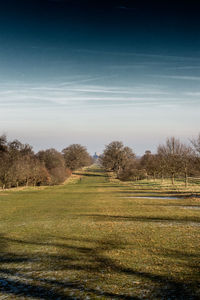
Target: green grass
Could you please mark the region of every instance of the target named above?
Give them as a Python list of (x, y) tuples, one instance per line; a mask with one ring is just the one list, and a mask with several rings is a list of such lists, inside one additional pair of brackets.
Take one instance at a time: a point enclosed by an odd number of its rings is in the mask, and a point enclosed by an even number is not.
[[(42, 188), (30, 188), (18, 191), (5, 191), (0, 193), (0, 290), (0, 299), (46, 299), (198, 299), (200, 295), (200, 210), (198, 210), (200, 203), (198, 199), (185, 197), (190, 192), (182, 187), (170, 189), (170, 186), (155, 182), (122, 183), (109, 177), (96, 167), (77, 173), (67, 184), (59, 186)], [(182, 196), (177, 200), (138, 198), (125, 198), (135, 196)]]

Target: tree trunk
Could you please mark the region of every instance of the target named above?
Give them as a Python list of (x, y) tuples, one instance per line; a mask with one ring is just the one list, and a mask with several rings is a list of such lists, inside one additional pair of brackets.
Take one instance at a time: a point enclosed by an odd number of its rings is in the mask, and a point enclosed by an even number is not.
[(174, 176), (175, 177), (173, 173), (171, 179), (172, 180), (172, 184), (174, 187), (174, 178), (175, 180)]
[(185, 172), (185, 186), (187, 189), (188, 185), (188, 179), (187, 172)]
[(161, 183), (165, 182), (164, 181), (163, 171), (161, 174)]

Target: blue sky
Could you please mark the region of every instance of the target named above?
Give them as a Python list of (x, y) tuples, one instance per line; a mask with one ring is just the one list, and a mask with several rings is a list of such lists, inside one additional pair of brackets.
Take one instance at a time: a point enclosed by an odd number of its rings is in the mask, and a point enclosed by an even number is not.
[(188, 12), (166, 9), (161, 6), (156, 9), (145, 5), (146, 4), (133, 6), (131, 1), (112, 2), (108, 8), (104, 2), (98, 6), (90, 6), (91, 1), (41, 1), (30, 1), (30, 6), (19, 0), (21, 6), (10, 0), (13, 7), (13, 11), (8, 7), (3, 7), (0, 22), (0, 121), (1, 133), (6, 133), (10, 139), (17, 138), (34, 146), (35, 150), (54, 147), (60, 150), (72, 143), (80, 143), (86, 146), (90, 152), (101, 152), (105, 145), (114, 140), (120, 140), (132, 147), (137, 154), (141, 154), (147, 149), (155, 151), (158, 144), (164, 142), (167, 137), (174, 135), (184, 141), (194, 137), (199, 133), (200, 123), (200, 77), (199, 26), (196, 13), (192, 10)]

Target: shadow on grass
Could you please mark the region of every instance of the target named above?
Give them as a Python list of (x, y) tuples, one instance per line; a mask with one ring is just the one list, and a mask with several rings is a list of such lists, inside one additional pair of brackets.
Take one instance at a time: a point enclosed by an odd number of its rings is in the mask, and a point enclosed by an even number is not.
[[(95, 248), (81, 247), (57, 243), (47, 243), (27, 241), (16, 239), (7, 238), (2, 236), (0, 239), (1, 250), (0, 261), (1, 265), (0, 270), (0, 291), (2, 294), (32, 298), (49, 300), (50, 299), (87, 299), (86, 293), (92, 300), (94, 296), (100, 296), (113, 299), (139, 300), (138, 297), (120, 294), (116, 294), (111, 292), (98, 290), (85, 285), (81, 280), (77, 281), (60, 280), (37, 277), (26, 271), (26, 263), (35, 263), (39, 261), (43, 263), (40, 270), (36, 269), (37, 272), (51, 271), (55, 272), (67, 270), (73, 270), (92, 272), (99, 272), (100, 270), (108, 268), (108, 264), (113, 262), (100, 255), (102, 249), (104, 251), (118, 247), (112, 242), (103, 244), (101, 241), (101, 246)], [(8, 246), (12, 244), (17, 244), (38, 246), (47, 246), (61, 248), (67, 250), (74, 250), (74, 255), (46, 255), (42, 253), (37, 253), (37, 255), (24, 256), (6, 252), (6, 245)], [(2, 267), (3, 263), (14, 265), (18, 263), (23, 263), (24, 269), (20, 266), (15, 267)], [(85, 255), (86, 261), (95, 264), (89, 267), (88, 263), (84, 263), (79, 259), (80, 255)], [(75, 239), (67, 239), (63, 238), (63, 241), (79, 241)], [(75, 298), (69, 295), (72, 291), (76, 296)]]
[(88, 173), (90, 172), (86, 173), (77, 172), (73, 174), (78, 175), (85, 177), (83, 176), (88, 177), (106, 177), (104, 178), (108, 177), (104, 175), (106, 174), (100, 174)]
[(127, 216), (113, 215), (93, 214), (81, 214), (76, 216), (89, 217), (93, 218), (97, 221), (124, 221), (143, 222), (173, 222), (178, 224), (179, 223), (188, 223), (190, 222), (200, 224), (200, 217), (188, 217), (180, 218), (174, 217), (176, 218), (168, 217), (161, 217), (137, 216)]
[[(149, 299), (198, 299), (198, 292), (197, 287), (200, 282), (194, 281), (190, 283), (176, 280), (170, 277), (159, 274), (154, 274), (150, 272), (142, 272), (135, 269), (126, 267), (114, 259), (108, 257), (106, 254), (110, 251), (122, 249), (128, 246), (116, 237), (102, 240), (79, 239), (73, 238), (72, 239), (63, 237), (59, 238), (62, 242), (58, 243), (49, 242), (38, 242), (29, 240), (13, 239), (1, 236), (0, 241), (1, 249), (0, 260), (1, 264), (0, 273), (0, 290), (2, 294), (23, 297), (41, 299), (93, 299), (98, 296), (102, 298), (136, 300), (147, 298), (142, 296), (125, 294), (119, 294), (94, 288), (85, 282), (81, 272), (83, 271), (91, 277), (92, 274), (102, 280), (101, 274), (117, 274), (136, 277), (143, 281), (146, 280), (149, 284)], [(42, 249), (37, 254), (21, 255), (5, 251), (11, 245), (21, 245), (44, 246), (55, 247), (59, 250), (65, 251), (66, 255), (47, 253), (49, 254), (42, 253)], [(44, 277), (45, 272), (50, 271), (56, 273), (60, 271), (74, 271), (79, 272), (80, 276), (74, 281), (57, 279), (54, 277), (50, 279)], [(169, 250), (165, 254), (178, 259), (182, 256), (186, 261), (188, 253)], [(72, 245), (78, 243), (89, 243), (93, 245), (89, 247), (83, 247)], [(26, 269), (27, 263), (31, 264), (31, 271)], [(43, 276), (34, 276), (34, 269), (37, 275), (40, 271)], [(39, 268), (37, 264), (39, 260), (41, 264)], [(199, 272), (199, 268), (195, 268), (195, 272)], [(141, 292), (143, 289), (143, 283), (141, 283)], [(74, 293), (73, 298), (70, 292)], [(3, 266), (4, 262), (7, 265)]]
[(199, 253), (189, 253), (183, 250), (177, 250), (165, 248), (157, 248), (157, 250), (159, 253), (159, 255), (161, 255), (165, 257), (170, 257), (172, 258), (177, 257), (175, 258), (187, 261), (189, 257), (195, 260), (194, 261), (195, 267), (197, 267), (197, 264), (200, 264), (199, 257), (200, 259), (200, 250)]
[(91, 172), (97, 173), (101, 173), (105, 174), (105, 171), (104, 170), (100, 168), (96, 169), (91, 168), (91, 170), (90, 168)]
[[(149, 203), (144, 203), (143, 201), (142, 206), (154, 206), (158, 208), (158, 207), (175, 208), (182, 208), (182, 209), (190, 207), (189, 208), (199, 209), (198, 208), (200, 209), (200, 205), (193, 205), (195, 204), (188, 205), (183, 203), (177, 202), (176, 203), (176, 199), (171, 199), (175, 201), (174, 203), (151, 203), (153, 202)], [(158, 200), (160, 199), (159, 197)]]
[(189, 193), (185, 191), (186, 192), (179, 191), (175, 191), (159, 190), (151, 189), (153, 190), (147, 189), (139, 189), (135, 190), (133, 189), (130, 189), (126, 190), (120, 191), (120, 193), (130, 194), (134, 195), (135, 194), (148, 194), (149, 196), (152, 195), (156, 196), (159, 195), (158, 197), (162, 195), (164, 196), (166, 195), (170, 196), (171, 195), (175, 196), (176, 195), (186, 195), (184, 194), (188, 195)]

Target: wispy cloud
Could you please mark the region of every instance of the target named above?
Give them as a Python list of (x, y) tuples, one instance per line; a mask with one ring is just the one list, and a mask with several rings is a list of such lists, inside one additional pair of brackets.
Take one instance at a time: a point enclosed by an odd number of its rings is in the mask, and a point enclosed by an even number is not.
[(181, 66), (169, 67), (166, 69), (171, 70), (200, 70), (200, 66), (196, 65), (192, 65), (188, 66)]
[(100, 94), (115, 94), (116, 96), (120, 94), (127, 95), (139, 94), (146, 95), (150, 95), (148, 94), (155, 95), (164, 95), (169, 94), (168, 92), (159, 88), (152, 88), (147, 86), (130, 88), (121, 87), (115, 88), (117, 87), (110, 87), (91, 85), (73, 85), (66, 88), (53, 87), (43, 86), (30, 88), (33, 90), (39, 90), (42, 92), (47, 92), (49, 91), (57, 93), (67, 93), (71, 92), (75, 94), (77, 93)]
[(150, 58), (163, 59), (180, 60), (191, 60), (193, 61), (200, 60), (200, 58), (189, 56), (185, 56), (169, 55), (154, 53), (133, 52), (125, 52), (119, 51), (121, 52), (115, 51), (109, 51), (90, 49), (77, 49), (74, 51), (81, 53), (95, 54), (106, 55), (126, 56), (133, 56)]
[(169, 62), (159, 61), (160, 62), (153, 60), (155, 61), (145, 61), (145, 63), (137, 63), (131, 64), (127, 62), (126, 64), (112, 64), (107, 66), (107, 68), (113, 70), (111, 69), (118, 70), (130, 70), (139, 69), (144, 70), (142, 69), (148, 68), (164, 66), (169, 66)]
[(65, 82), (60, 83), (59, 86), (64, 86), (68, 85), (75, 84), (88, 82), (97, 81), (104, 79), (113, 77), (117, 77), (117, 75), (111, 75), (107, 76), (104, 76), (92, 77), (75, 80), (73, 80)]
[(200, 97), (200, 92), (186, 92), (185, 95), (197, 97)]
[(144, 84), (132, 86), (133, 85), (121, 86), (115, 83), (108, 85), (104, 85), (92, 84), (90, 76), (79, 80), (70, 80), (68, 77), (67, 85), (63, 85), (63, 82), (59, 82), (52, 84), (48, 82), (41, 84), (32, 83), (25, 85), (13, 84), (0, 86), (0, 107), (9, 107), (14, 105), (16, 109), (28, 107), (39, 108), (48, 108), (57, 107), (58, 110), (67, 107), (75, 107), (79, 108), (84, 107), (104, 107), (111, 106), (115, 107), (122, 106), (148, 106), (163, 106), (170, 105), (171, 107), (179, 105), (198, 104), (197, 94), (187, 92), (183, 92), (178, 96), (172, 91), (166, 87), (159, 84)]
[(152, 77), (166, 78), (170, 79), (183, 80), (198, 81), (200, 81), (200, 76), (187, 76), (171, 75), (149, 75)]

